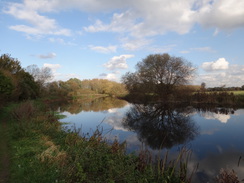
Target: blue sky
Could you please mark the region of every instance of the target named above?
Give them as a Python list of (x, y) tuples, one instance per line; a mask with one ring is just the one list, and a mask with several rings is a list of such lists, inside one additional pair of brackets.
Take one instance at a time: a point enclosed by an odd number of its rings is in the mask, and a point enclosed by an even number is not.
[(239, 0), (133, 0), (19, 0), (0, 0), (0, 54), (7, 53), (21, 62), (23, 67), (35, 64), (41, 67), (49, 67), (53, 70), (54, 80), (67, 80), (71, 78), (87, 79), (100, 78), (120, 81), (121, 76), (128, 71), (135, 72), (135, 64), (150, 54), (161, 53), (168, 53), (173, 56), (182, 57), (192, 63), (197, 69), (197, 75), (191, 83), (196, 84), (206, 83), (207, 87), (218, 86), (244, 86), (244, 1)]

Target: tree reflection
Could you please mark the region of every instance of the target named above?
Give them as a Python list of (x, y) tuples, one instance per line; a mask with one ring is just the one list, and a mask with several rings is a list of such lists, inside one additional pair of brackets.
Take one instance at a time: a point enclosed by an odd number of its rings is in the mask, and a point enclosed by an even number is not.
[(184, 108), (186, 109), (180, 108), (176, 109), (172, 107), (166, 105), (154, 104), (145, 106), (143, 105), (136, 104), (127, 112), (126, 116), (123, 121), (124, 127), (128, 129), (137, 133), (139, 140), (149, 145), (152, 149), (156, 149), (169, 148), (173, 146), (178, 144), (182, 144), (190, 140), (193, 140), (198, 133), (198, 129), (188, 114), (192, 113), (191, 112), (192, 108)]
[(121, 108), (128, 104), (126, 101), (110, 97), (100, 97), (102, 98), (91, 99), (81, 100), (77, 100), (70, 103), (67, 105), (59, 107), (61, 108), (60, 111), (67, 111), (71, 113), (72, 114), (77, 114), (83, 111), (89, 112), (90, 111), (98, 112), (101, 111), (105, 111), (114, 108)]

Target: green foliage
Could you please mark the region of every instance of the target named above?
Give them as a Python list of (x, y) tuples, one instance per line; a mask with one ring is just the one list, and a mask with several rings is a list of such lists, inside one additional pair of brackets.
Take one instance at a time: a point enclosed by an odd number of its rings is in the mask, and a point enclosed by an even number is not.
[[(68, 183), (75, 182), (116, 182), (120, 183), (127, 182), (190, 182), (190, 179), (186, 178), (186, 168), (176, 169), (179, 164), (183, 167), (187, 166), (185, 159), (181, 153), (175, 162), (168, 163), (166, 158), (162, 166), (160, 160), (158, 165), (154, 166), (151, 160), (151, 154), (147, 151), (141, 151), (138, 157), (132, 154), (128, 155), (125, 154), (125, 143), (119, 144), (116, 140), (110, 145), (105, 141), (98, 130), (94, 132), (91, 136), (86, 136), (80, 137), (78, 132), (65, 132), (61, 129), (61, 125), (57, 120), (55, 113), (42, 110), (31, 102), (26, 102), (11, 108), (12, 110), (5, 110), (4, 113), (9, 116), (10, 111), (13, 115), (12, 121), (9, 125), (9, 136), (11, 139), (11, 178), (10, 182), (29, 182), (33, 183), (50, 182), (64, 182)], [(26, 114), (25, 117), (18, 117), (17, 119), (22, 118), (21, 123), (16, 121), (15, 111), (21, 111)], [(29, 111), (37, 111), (33, 113)], [(25, 110), (25, 108), (30, 108)]]
[(127, 90), (126, 90), (124, 85), (116, 82), (103, 79), (82, 80), (82, 81), (76, 78), (72, 78), (65, 82), (62, 81), (49, 83), (47, 86), (49, 94), (54, 95), (59, 95), (62, 93), (63, 96), (67, 96), (73, 99), (77, 99), (86, 97), (87, 96), (92, 96), (97, 94), (107, 96), (107, 95), (112, 96), (121, 96), (127, 94)]
[(15, 74), (21, 71), (22, 69), (20, 63), (17, 59), (12, 58), (11, 56), (7, 54), (4, 54), (0, 56), (0, 69), (9, 71), (10, 72), (13, 74)]
[(12, 83), (11, 78), (7, 77), (4, 73), (0, 71), (0, 98), (10, 97), (12, 95), (14, 88), (13, 81)]
[(188, 83), (188, 79), (194, 74), (195, 69), (191, 65), (191, 64), (182, 58), (178, 57), (173, 57), (167, 54), (154, 54), (148, 56), (140, 62), (137, 63), (136, 68), (136, 72), (132, 73), (127, 73), (123, 76), (122, 80), (128, 90), (132, 93), (141, 93), (145, 94), (152, 93), (157, 95), (162, 98), (167, 99), (169, 95), (174, 94), (176, 86), (184, 85)]
[(38, 83), (35, 82), (34, 79), (29, 73), (23, 71), (17, 74), (18, 81), (18, 96), (20, 100), (30, 99), (34, 99), (38, 97), (39, 95), (40, 88), (38, 84)]
[(38, 97), (40, 93), (40, 88), (37, 82), (35, 82), (33, 76), (26, 72), (21, 68), (20, 62), (16, 59), (13, 58), (6, 54), (2, 54), (0, 58), (0, 86), (1, 94), (0, 98), (1, 98), (5, 97), (3, 95), (7, 96), (7, 99), (11, 101), (12, 100), (17, 100), (15, 101), (21, 100), (32, 99)]
[(237, 98), (233, 93), (225, 92), (227, 91), (224, 91), (220, 92), (196, 92), (192, 95), (191, 100), (193, 102), (208, 104), (217, 104), (232, 105), (236, 104), (237, 100)]
[(33, 116), (36, 111), (35, 107), (31, 101), (26, 101), (28, 102), (21, 103), (15, 107), (13, 108), (12, 113), (13, 118), (18, 121), (29, 120)]

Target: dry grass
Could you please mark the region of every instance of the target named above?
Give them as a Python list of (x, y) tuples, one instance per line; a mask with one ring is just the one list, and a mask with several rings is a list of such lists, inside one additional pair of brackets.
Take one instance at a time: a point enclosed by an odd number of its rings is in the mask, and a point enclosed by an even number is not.
[(237, 175), (234, 170), (222, 169), (221, 168), (220, 173), (217, 177), (217, 179), (216, 177), (218, 183), (240, 183), (240, 182)]
[(21, 104), (14, 108), (12, 112), (12, 116), (18, 121), (27, 120), (29, 119), (35, 114), (36, 110), (35, 106), (34, 106), (33, 102), (29, 101), (28, 101), (21, 103)]
[(67, 156), (66, 152), (64, 151), (60, 151), (60, 147), (55, 145), (52, 141), (50, 141), (48, 137), (45, 136), (41, 139), (44, 141), (44, 145), (48, 147), (48, 148), (39, 155), (38, 156), (41, 162), (55, 163), (55, 162), (59, 164), (60, 166), (64, 166), (66, 162)]

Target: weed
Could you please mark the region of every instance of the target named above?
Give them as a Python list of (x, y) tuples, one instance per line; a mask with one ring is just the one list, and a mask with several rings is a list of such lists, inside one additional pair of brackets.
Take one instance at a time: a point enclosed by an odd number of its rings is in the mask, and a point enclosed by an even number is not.
[(72, 132), (62, 130), (61, 125), (58, 121), (57, 114), (49, 111), (44, 108), (39, 108), (31, 102), (27, 102), (13, 108), (13, 120), (10, 126), (10, 131), (12, 151), (11, 182), (41, 182), (65, 182), (69, 183), (76, 182), (83, 182), (87, 183), (96, 182), (114, 182), (118, 183), (129, 182), (189, 182), (187, 175), (187, 151), (183, 151), (175, 161), (167, 162), (167, 157), (158, 164), (158, 168), (152, 161), (152, 157), (149, 151), (143, 149), (138, 156), (133, 154), (125, 155), (126, 143), (119, 143), (117, 139), (109, 145), (103, 137), (101, 129), (98, 129), (92, 133), (94, 134), (81, 136), (79, 130)]
[(238, 177), (234, 170), (222, 169), (221, 169), (219, 174), (216, 178), (217, 182), (220, 183), (240, 183), (240, 180), (239, 182)]
[(18, 121), (28, 120), (33, 116), (36, 111), (36, 109), (33, 103), (34, 102), (29, 101), (25, 101), (27, 102), (24, 102), (15, 107), (12, 112), (12, 116)]

